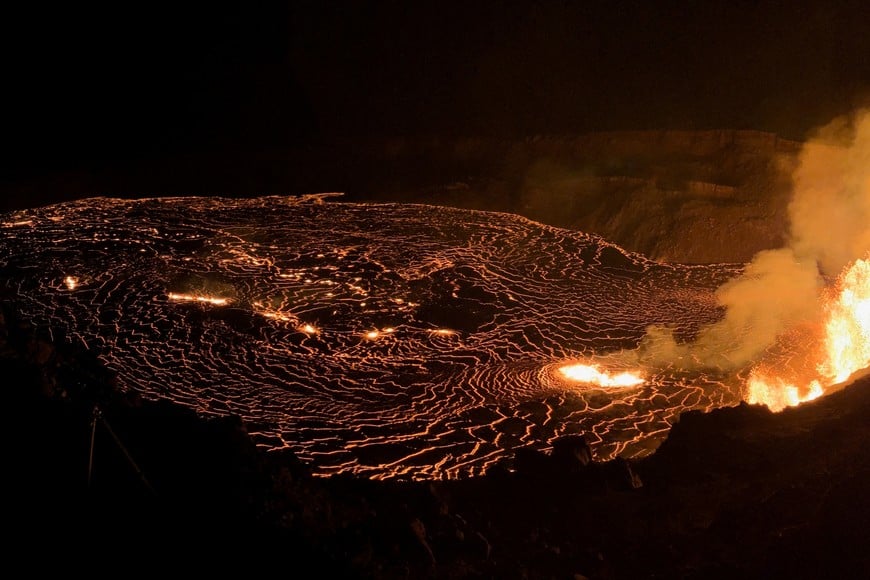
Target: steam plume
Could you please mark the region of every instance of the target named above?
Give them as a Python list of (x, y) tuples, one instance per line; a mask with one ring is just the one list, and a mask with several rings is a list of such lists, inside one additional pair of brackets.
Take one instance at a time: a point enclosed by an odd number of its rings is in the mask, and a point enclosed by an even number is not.
[(870, 110), (863, 110), (850, 117), (838, 118), (821, 130), (818, 135), (804, 146), (798, 167), (794, 175), (795, 193), (789, 208), (791, 223), (791, 244), (797, 255), (817, 260), (823, 273), (834, 277), (849, 263), (864, 256), (870, 247), (870, 153)]
[(863, 110), (835, 120), (820, 130), (803, 148), (793, 175), (794, 192), (789, 206), (790, 228), (789, 243), (785, 248), (759, 252), (741, 276), (722, 286), (717, 292), (717, 297), (726, 310), (724, 318), (715, 324), (702, 328), (695, 342), (679, 344), (667, 328), (651, 327), (636, 353), (641, 363), (652, 365), (675, 363), (685, 368), (700, 367), (739, 368), (755, 360), (786, 330), (801, 323), (818, 323), (822, 315), (819, 293), (826, 280), (838, 274), (847, 265), (870, 251), (870, 110)]

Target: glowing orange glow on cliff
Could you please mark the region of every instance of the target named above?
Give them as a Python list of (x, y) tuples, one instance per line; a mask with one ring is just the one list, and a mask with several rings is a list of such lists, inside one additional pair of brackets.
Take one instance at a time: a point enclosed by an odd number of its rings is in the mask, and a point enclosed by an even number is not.
[(597, 385), (603, 387), (630, 387), (642, 384), (646, 381), (637, 373), (626, 371), (615, 374), (600, 370), (596, 365), (578, 364), (565, 365), (559, 369), (560, 373), (566, 378), (573, 381)]
[(64, 284), (68, 290), (74, 290), (78, 287), (79, 282), (78, 278), (73, 276), (66, 276), (64, 279)]
[(765, 404), (775, 412), (820, 397), (833, 385), (844, 382), (855, 372), (870, 366), (870, 260), (857, 260), (841, 276), (836, 286), (826, 299), (823, 342), (820, 356), (821, 360), (816, 366), (817, 376), (801, 387), (791, 381), (778, 377), (773, 377), (754, 371), (747, 382), (747, 401), (754, 404)]

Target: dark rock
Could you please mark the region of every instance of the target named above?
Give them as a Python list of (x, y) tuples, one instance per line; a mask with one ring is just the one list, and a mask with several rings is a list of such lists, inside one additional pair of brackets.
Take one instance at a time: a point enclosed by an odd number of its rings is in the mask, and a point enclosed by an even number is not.
[(443, 516), (448, 514), (450, 510), (448, 502), (448, 495), (442, 486), (438, 485), (436, 481), (429, 484), (428, 489), (437, 507), (437, 511), (438, 515)]
[(591, 463), (592, 459), (592, 453), (591, 448), (585, 438), (581, 435), (568, 435), (556, 439), (553, 443), (553, 448), (552, 457), (557, 469), (564, 471), (578, 471)]
[(28, 342), (27, 347), (28, 361), (39, 366), (43, 366), (49, 363), (55, 356), (55, 349), (52, 344), (42, 340), (34, 339)]
[(414, 536), (429, 556), (431, 566), (435, 566), (436, 562), (434, 553), (427, 539), (426, 527), (420, 519), (414, 518), (409, 525)]
[(508, 478), (511, 473), (511, 466), (513, 462), (506, 458), (502, 458), (494, 464), (489, 467), (486, 472), (486, 476), (494, 481), (502, 481)]
[(520, 448), (514, 452), (514, 467), (518, 475), (526, 477), (540, 477), (552, 472), (553, 464), (550, 457), (540, 450), (531, 448)]
[(643, 487), (643, 483), (640, 477), (633, 468), (631, 463), (622, 458), (617, 458), (604, 465), (605, 470), (608, 483), (615, 489), (624, 491), (629, 490), (636, 490)]

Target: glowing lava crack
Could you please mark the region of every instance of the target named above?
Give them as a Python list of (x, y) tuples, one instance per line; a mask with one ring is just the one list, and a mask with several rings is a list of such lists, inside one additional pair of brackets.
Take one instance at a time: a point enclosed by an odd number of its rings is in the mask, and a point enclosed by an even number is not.
[(870, 260), (857, 260), (846, 269), (834, 288), (823, 293), (824, 337), (820, 340), (811, 340), (809, 345), (820, 345), (804, 355), (812, 360), (816, 359), (815, 368), (799, 378), (789, 379), (771, 375), (760, 369), (753, 370), (748, 382), (748, 402), (764, 404), (775, 411), (816, 399), (825, 394), (829, 387), (842, 383), (853, 374), (870, 366)]
[[(98, 198), (0, 216), (0, 273), (21, 314), (44, 333), (92, 348), (117, 375), (119, 387), (152, 399), (168, 398), (208, 415), (239, 414), (259, 446), (292, 449), (320, 475), (347, 472), (375, 477), (438, 478), (479, 474), (520, 447), (548, 448), (553, 440), (566, 434), (585, 433), (598, 459), (646, 454), (657, 447), (681, 411), (731, 405), (740, 401), (741, 384), (714, 369), (688, 372), (676, 366), (644, 367), (643, 376), (623, 374), (637, 367), (617, 357), (636, 348), (650, 325), (665, 325), (685, 341), (722, 316), (714, 290), (743, 270), (738, 266), (687, 266), (660, 264), (627, 252), (595, 236), (545, 226), (517, 216), (420, 205), (325, 203), (323, 197), (249, 199), (185, 198), (126, 201)], [(594, 360), (597, 367), (566, 366)]]

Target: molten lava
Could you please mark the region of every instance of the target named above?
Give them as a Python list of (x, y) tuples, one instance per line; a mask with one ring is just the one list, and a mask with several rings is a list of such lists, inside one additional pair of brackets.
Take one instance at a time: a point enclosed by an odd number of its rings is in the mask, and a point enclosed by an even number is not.
[(204, 295), (200, 295), (186, 294), (170, 292), (168, 295), (168, 299), (172, 301), (185, 302), (196, 302), (205, 303), (216, 306), (225, 306), (231, 301), (226, 298), (208, 296)]
[(819, 372), (827, 379), (835, 383), (843, 382), (853, 373), (870, 365), (870, 260), (857, 260), (842, 277), (839, 284), (840, 290), (836, 300), (830, 302), (827, 309), (828, 316), (826, 326), (825, 347), (827, 358), (819, 367)]
[(747, 401), (754, 404), (765, 404), (775, 412), (822, 396), (833, 385), (844, 382), (855, 372), (870, 366), (870, 259), (856, 260), (841, 276), (834, 290), (826, 300), (823, 343), (819, 356), (821, 360), (816, 366), (817, 377), (810, 379), (805, 386), (797, 386), (791, 381), (778, 377), (771, 377), (754, 369), (747, 383), (748, 390)]
[(646, 381), (636, 373), (626, 371), (615, 374), (599, 370), (598, 366), (583, 364), (572, 364), (561, 367), (559, 370), (565, 378), (578, 382), (597, 385), (603, 387), (630, 387), (640, 385)]
[(310, 324), (304, 324), (303, 326), (299, 328), (300, 331), (306, 334), (317, 334), (320, 332), (317, 328)]
[(773, 412), (778, 412), (789, 406), (795, 406), (816, 399), (825, 393), (824, 389), (818, 380), (813, 380), (808, 387), (802, 388), (784, 379), (777, 377), (770, 377), (753, 372), (749, 379), (747, 384), (749, 391), (747, 399), (749, 403), (767, 405)]

